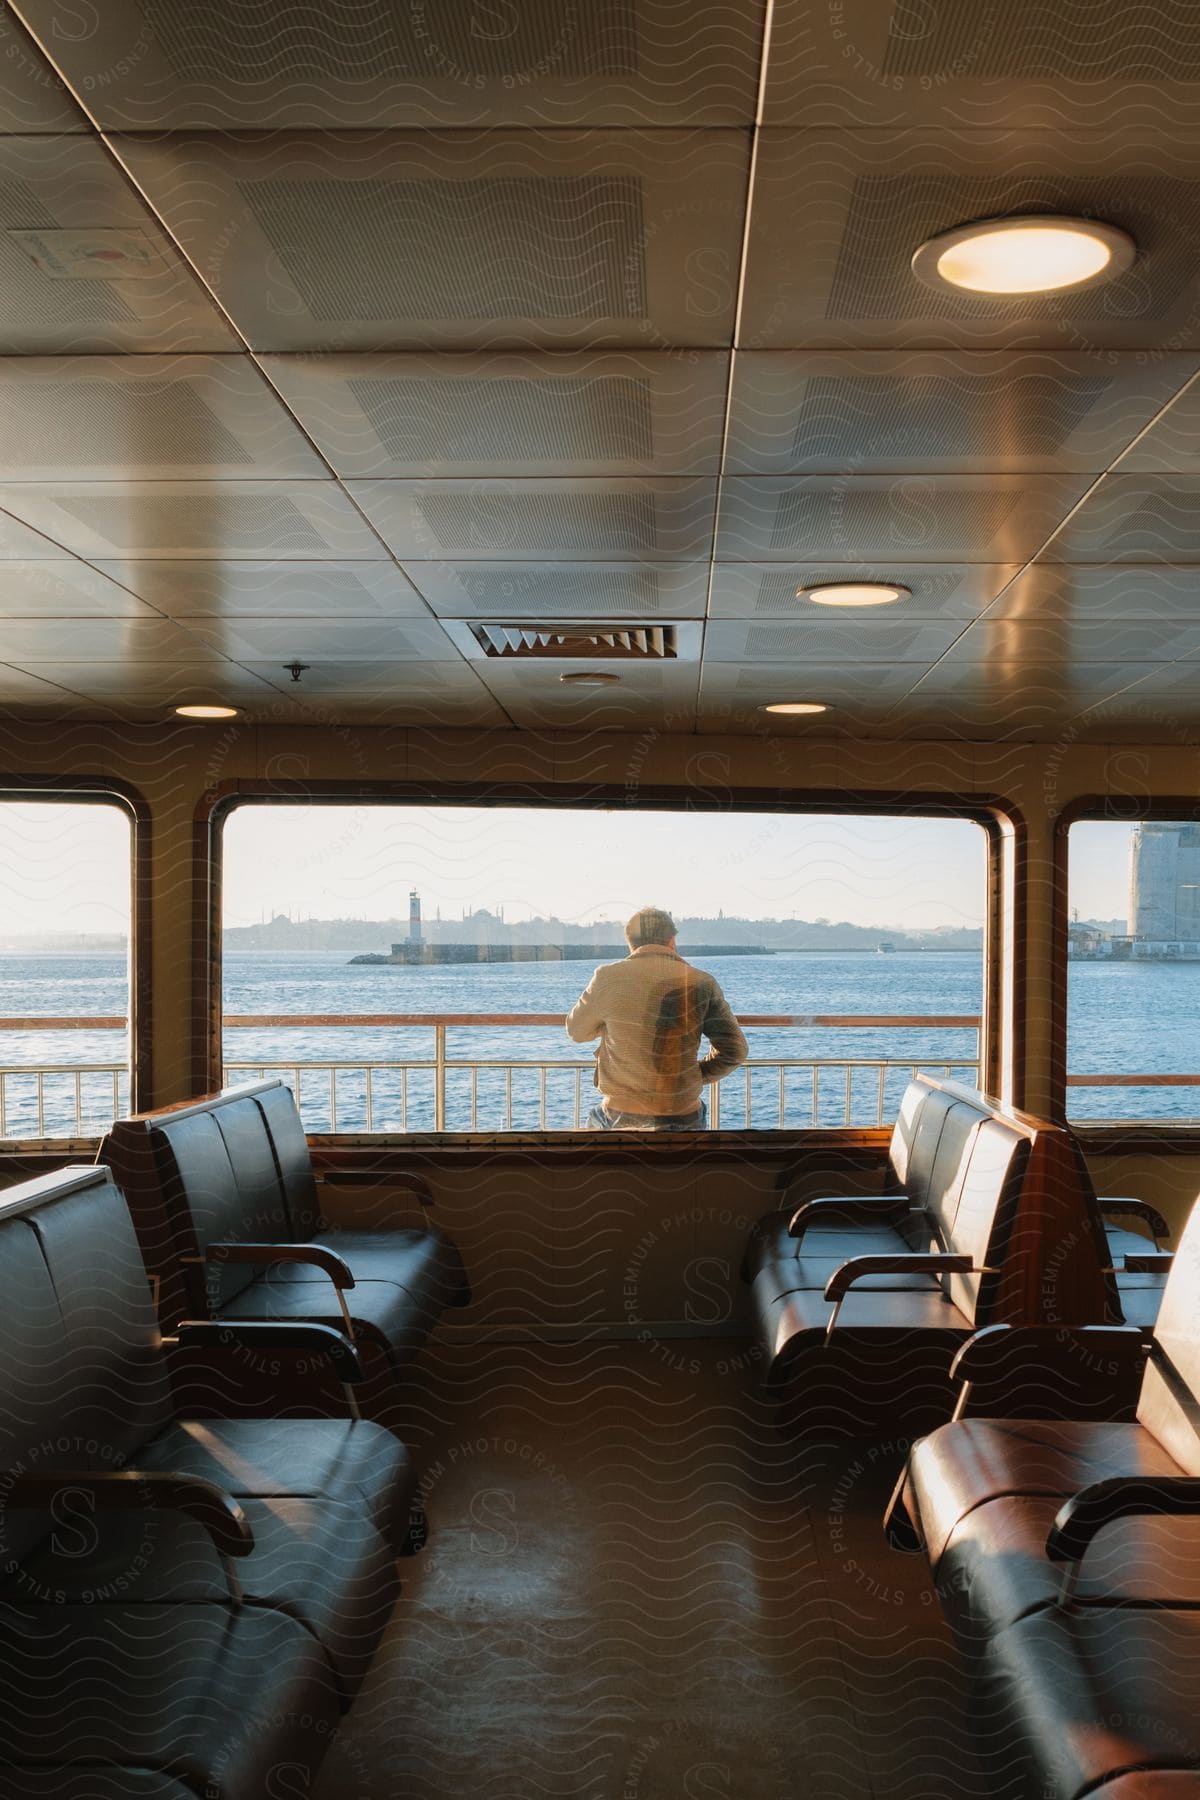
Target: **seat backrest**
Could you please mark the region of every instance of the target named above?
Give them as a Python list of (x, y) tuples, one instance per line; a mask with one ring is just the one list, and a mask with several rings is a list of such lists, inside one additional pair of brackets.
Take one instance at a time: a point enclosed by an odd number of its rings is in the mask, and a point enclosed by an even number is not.
[(948, 1250), (961, 1188), (970, 1159), (975, 1137), (987, 1111), (960, 1099), (938, 1094), (933, 1097), (932, 1120), (941, 1112), (941, 1126), (934, 1153), (928, 1164), (928, 1172), (920, 1188), (912, 1190), (913, 1201), (924, 1209), (929, 1225), (928, 1248)]
[(1010, 1241), (1018, 1203), (1032, 1151), (1032, 1136), (1015, 1123), (994, 1116), (982, 1118), (972, 1137), (968, 1161), (957, 1190), (953, 1213), (943, 1227), (948, 1251), (972, 1257), (975, 1273), (945, 1277), (943, 1285), (947, 1296), (971, 1322), (980, 1327), (990, 1322)]
[(889, 1194), (901, 1194), (907, 1191), (913, 1150), (920, 1126), (922, 1114), (932, 1090), (915, 1080), (909, 1082), (902, 1096), (890, 1139), (884, 1191)]
[[(68, 1168), (5, 1190), (0, 1207), (0, 1468), (7, 1470), (116, 1469), (134, 1459), (137, 1448), (170, 1419), (170, 1398), (148, 1281), (124, 1198), (105, 1167)], [(15, 1510), (0, 1519), (0, 1562), (22, 1553), (43, 1534), (38, 1514)]]
[(1143, 1379), (1138, 1408), (1138, 1419), (1189, 1475), (1200, 1476), (1200, 1204), (1195, 1205), (1173, 1257), (1154, 1330), (1154, 1348)]
[[(210, 1107), (168, 1112), (153, 1123), (152, 1139), (163, 1199), (185, 1256), (202, 1256), (213, 1242), (288, 1242), (292, 1237), (267, 1124), (252, 1094), (216, 1098)], [(198, 1269), (201, 1296), (211, 1305), (222, 1306), (237, 1297), (257, 1276), (253, 1265), (234, 1265)]]
[(291, 1089), (281, 1080), (256, 1090), (255, 1101), (265, 1121), (273, 1149), (277, 1173), (290, 1226), (288, 1235), (295, 1241), (303, 1242), (312, 1238), (322, 1223), (312, 1162), (302, 1120)]

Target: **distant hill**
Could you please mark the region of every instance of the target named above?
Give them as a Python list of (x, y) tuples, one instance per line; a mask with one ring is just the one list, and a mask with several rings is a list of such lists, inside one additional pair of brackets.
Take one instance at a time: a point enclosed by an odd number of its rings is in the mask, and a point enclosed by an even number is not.
[[(761, 945), (771, 949), (871, 949), (886, 939), (898, 948), (975, 949), (983, 946), (981, 928), (937, 927), (922, 931), (893, 927), (866, 927), (843, 921), (688, 917), (678, 920), (680, 945)], [(349, 919), (312, 919), (296, 921), (281, 914), (264, 923), (226, 929), (223, 942), (228, 953), (323, 953), (348, 956), (371, 952), (384, 953), (408, 935), (408, 917), (369, 921)], [(427, 943), (556, 943), (612, 945), (623, 941), (623, 921), (604, 920), (581, 926), (555, 917), (510, 921), (481, 908), (462, 920), (423, 920), (422, 931)], [(17, 952), (120, 954), (128, 947), (124, 935), (96, 933), (14, 933), (0, 939), (0, 951)], [(1100, 928), (1124, 930), (1124, 921), (1112, 921)]]
[[(687, 917), (678, 920), (680, 944), (760, 944), (773, 949), (874, 949), (885, 938), (900, 948), (974, 949), (982, 946), (983, 934), (980, 928), (937, 927), (922, 931), (891, 927), (862, 927), (849, 922)], [(384, 953), (408, 935), (408, 918), (373, 921), (339, 919), (292, 921), (282, 914), (264, 924), (226, 929), (224, 945), (230, 953), (325, 951), (338, 954)], [(568, 943), (608, 945), (622, 941), (623, 922), (608, 919), (581, 926), (554, 917), (509, 921), (481, 908), (462, 920), (423, 920), (422, 931), (428, 943)]]

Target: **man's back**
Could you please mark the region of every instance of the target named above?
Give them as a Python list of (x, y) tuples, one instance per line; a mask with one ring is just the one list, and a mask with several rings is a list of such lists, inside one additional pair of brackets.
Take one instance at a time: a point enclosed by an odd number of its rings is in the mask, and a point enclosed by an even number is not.
[[(634, 949), (623, 962), (601, 966), (566, 1020), (567, 1032), (576, 1043), (599, 1036), (596, 1081), (609, 1110), (651, 1117), (680, 1117), (697, 1112), (705, 1082), (720, 1079), (746, 1059), (747, 1044), (715, 978), (685, 962), (668, 944), (648, 943)], [(699, 1063), (700, 1042), (705, 1035), (713, 1045), (713, 1053)]]

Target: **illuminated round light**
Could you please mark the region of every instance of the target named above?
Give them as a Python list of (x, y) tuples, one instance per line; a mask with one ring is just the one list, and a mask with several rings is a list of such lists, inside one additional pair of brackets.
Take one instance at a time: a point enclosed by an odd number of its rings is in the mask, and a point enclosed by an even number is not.
[(581, 671), (560, 674), (560, 682), (567, 684), (609, 684), (616, 683), (621, 679), (617, 674), (603, 671)]
[(812, 587), (801, 587), (796, 590), (796, 598), (810, 600), (821, 605), (843, 607), (861, 607), (885, 605), (911, 597), (911, 590), (901, 584), (869, 582), (828, 583)]
[(221, 705), (182, 705), (174, 709), (177, 716), (197, 720), (221, 720), (238, 717), (238, 709)]
[(911, 260), (914, 273), (925, 285), (1003, 297), (1078, 290), (1114, 279), (1130, 267), (1136, 257), (1136, 246), (1126, 233), (1106, 223), (1063, 216), (1043, 215), (986, 220), (964, 225), (934, 237), (920, 247)]
[(824, 713), (829, 709), (825, 703), (805, 702), (781, 702), (766, 704), (761, 707), (764, 712), (775, 714), (798, 715), (812, 715)]

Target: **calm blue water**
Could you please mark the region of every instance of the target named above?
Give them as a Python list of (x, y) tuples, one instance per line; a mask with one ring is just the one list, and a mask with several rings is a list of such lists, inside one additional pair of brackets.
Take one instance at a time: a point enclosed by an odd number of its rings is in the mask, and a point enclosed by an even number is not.
[[(541, 964), (412, 969), (347, 965), (343, 959), (315, 954), (227, 957), (225, 1007), (228, 1013), (564, 1012), (590, 977), (591, 964)], [(708, 959), (738, 1013), (976, 1014), (981, 1006), (981, 965), (973, 954), (902, 952), (891, 955), (823, 953)], [(1116, 965), (1072, 964), (1070, 991), (1071, 1068), (1089, 1072), (1194, 1070), (1200, 965)], [(0, 1015), (124, 1014), (127, 1005), (125, 960), (114, 956), (0, 956)], [(344, 1027), (226, 1031), (226, 1061), (286, 1069), (291, 1062), (428, 1060), (434, 1051), (432, 1030)], [(901, 1058), (931, 1066), (962, 1062), (973, 1053), (973, 1032), (930, 1027), (896, 1031), (800, 1028), (752, 1030), (752, 1057)], [(121, 1032), (0, 1033), (0, 1067), (123, 1063), (128, 1050)], [(556, 1028), (449, 1029), (447, 1057), (568, 1063), (587, 1057)], [(1200, 1090), (1081, 1090), (1072, 1097), (1076, 1117), (1193, 1117)], [(38, 1129), (34, 1085), (27, 1075), (7, 1076), (7, 1136), (30, 1135)], [(43, 1129), (48, 1133), (74, 1126), (74, 1078), (66, 1075), (45, 1081)], [(813, 1076), (807, 1066), (785, 1076), (785, 1120), (790, 1126), (813, 1122)], [(401, 1129), (400, 1076), (381, 1072), (373, 1076), (375, 1129)], [(408, 1128), (427, 1129), (433, 1125), (433, 1071), (412, 1067), (408, 1082)], [(365, 1074), (338, 1076), (338, 1127), (352, 1131), (365, 1125)], [(751, 1074), (753, 1123), (779, 1124), (779, 1073), (768, 1069)], [(513, 1074), (513, 1126), (533, 1129), (538, 1121), (540, 1075), (530, 1071)], [(477, 1128), (500, 1128), (505, 1116), (504, 1077), (484, 1073), (478, 1078)], [(80, 1081), (86, 1120), (99, 1131), (113, 1112), (112, 1076), (90, 1075)], [(563, 1127), (574, 1123), (574, 1074), (565, 1068), (547, 1076), (548, 1121)], [(331, 1122), (327, 1074), (304, 1075), (301, 1101), (310, 1129), (328, 1129)], [(845, 1116), (845, 1074), (839, 1069), (819, 1077), (817, 1122), (841, 1123)], [(469, 1074), (451, 1069), (447, 1075), (447, 1123), (460, 1130), (470, 1126)], [(851, 1076), (851, 1117), (864, 1123), (875, 1118), (878, 1088), (874, 1070)], [(745, 1079), (739, 1073), (722, 1086), (722, 1124), (745, 1124)], [(890, 1117), (908, 1075), (905, 1069), (888, 1075), (885, 1106)], [(593, 1097), (589, 1068), (581, 1087), (585, 1112)], [(118, 1083), (118, 1109), (128, 1106), (127, 1080)]]

